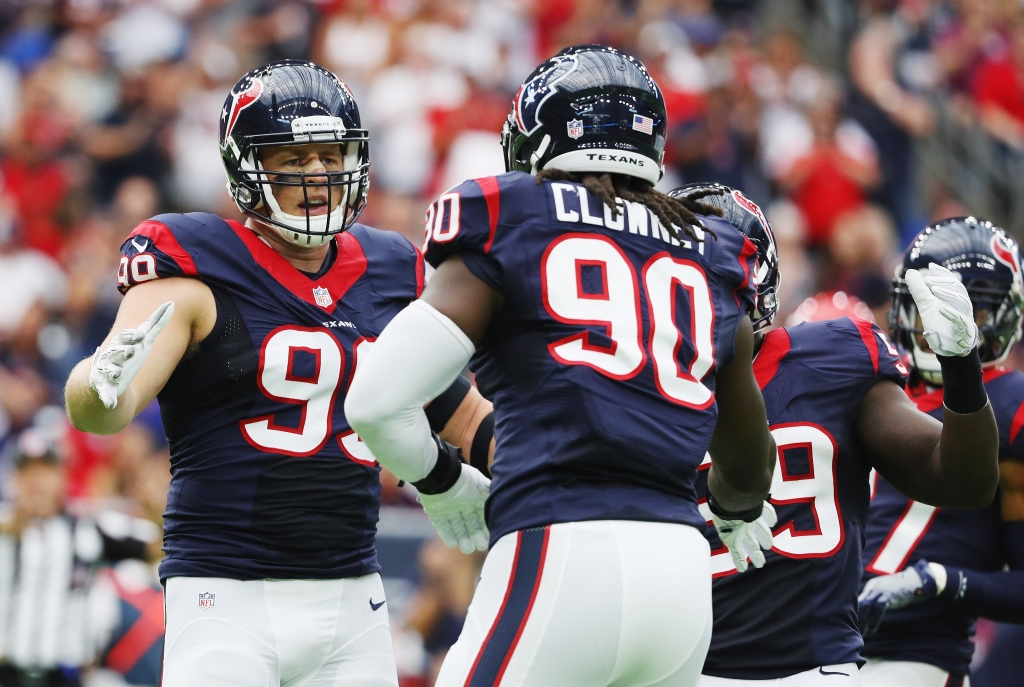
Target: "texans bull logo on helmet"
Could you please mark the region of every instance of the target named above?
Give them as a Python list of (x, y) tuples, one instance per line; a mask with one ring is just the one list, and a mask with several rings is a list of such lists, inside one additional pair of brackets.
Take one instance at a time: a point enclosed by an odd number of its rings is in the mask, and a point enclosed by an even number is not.
[(550, 59), (551, 66), (543, 73), (536, 78), (522, 85), (514, 98), (514, 116), (520, 131), (527, 135), (532, 135), (542, 124), (540, 120), (540, 112), (544, 104), (556, 91), (557, 84), (578, 68), (578, 60), (576, 55), (566, 55)]
[(991, 247), (993, 255), (998, 261), (1009, 267), (1013, 274), (1015, 283), (1020, 284), (1024, 289), (1024, 282), (1022, 282), (1020, 259), (1017, 245), (1008, 241), (1004, 234), (996, 234), (992, 236)]
[(229, 113), (225, 108), (224, 115), (228, 116), (228, 120), (226, 128), (226, 136), (230, 136), (236, 122), (240, 113), (246, 108), (257, 102), (263, 90), (263, 84), (262, 80), (255, 78), (249, 86), (242, 92), (233, 94), (233, 102)]

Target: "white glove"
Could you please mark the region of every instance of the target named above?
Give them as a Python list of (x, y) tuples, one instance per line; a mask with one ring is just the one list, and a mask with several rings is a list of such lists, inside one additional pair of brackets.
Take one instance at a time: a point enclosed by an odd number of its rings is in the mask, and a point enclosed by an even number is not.
[(972, 303), (965, 287), (951, 271), (931, 262), (926, 275), (917, 270), (907, 270), (904, 278), (916, 305), (922, 321), (923, 333), (928, 345), (935, 354), (948, 357), (965, 356), (976, 346), (978, 331), (974, 318)]
[(104, 406), (109, 410), (116, 408), (118, 397), (123, 394), (144, 363), (154, 341), (170, 320), (174, 309), (174, 302), (168, 301), (159, 306), (149, 318), (136, 329), (124, 329), (114, 336), (106, 349), (102, 351), (98, 347), (94, 356), (89, 377), (90, 387), (96, 392)]
[(777, 523), (777, 517), (773, 507), (769, 502), (765, 501), (759, 518), (749, 523), (741, 520), (724, 520), (712, 513), (712, 518), (720, 539), (730, 552), (736, 569), (741, 573), (748, 569), (747, 557), (756, 568), (762, 568), (766, 560), (762, 550), (771, 550), (773, 543), (771, 528)]
[(475, 468), (463, 463), (460, 477), (448, 491), (433, 495), (419, 494), (418, 499), (443, 542), (450, 548), (459, 547), (463, 553), (468, 554), (476, 550), (486, 551), (490, 535), (485, 521), (484, 505), (489, 494), (490, 480)]

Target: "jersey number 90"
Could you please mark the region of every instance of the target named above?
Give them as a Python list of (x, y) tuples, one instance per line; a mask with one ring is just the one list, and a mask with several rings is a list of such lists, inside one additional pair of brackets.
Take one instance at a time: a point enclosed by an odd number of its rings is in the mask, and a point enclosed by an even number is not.
[[(586, 330), (549, 344), (549, 353), (562, 364), (587, 366), (614, 380), (629, 380), (642, 370), (649, 355), (653, 363), (656, 386), (663, 397), (676, 404), (702, 410), (714, 403), (714, 393), (701, 382), (714, 365), (715, 354), (713, 333), (715, 318), (710, 289), (705, 273), (697, 263), (662, 252), (651, 257), (644, 266), (638, 281), (634, 267), (616, 243), (607, 238), (588, 234), (567, 234), (551, 242), (542, 258), (541, 271), (542, 294), (545, 308), (553, 318), (566, 324), (603, 327), (612, 343), (606, 346), (592, 343), (592, 331)], [(689, 343), (695, 350), (685, 369), (678, 358), (683, 335), (675, 321), (678, 288), (685, 290), (690, 311)], [(584, 286), (584, 270), (590, 268), (599, 274), (600, 287), (588, 293)], [(641, 296), (646, 300), (650, 323), (645, 342), (641, 312)]]

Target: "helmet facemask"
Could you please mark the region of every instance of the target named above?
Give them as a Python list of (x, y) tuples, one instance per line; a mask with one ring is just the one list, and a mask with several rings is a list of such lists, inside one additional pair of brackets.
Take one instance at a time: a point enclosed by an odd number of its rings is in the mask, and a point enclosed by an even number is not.
[[(983, 367), (996, 366), (1004, 361), (1021, 335), (1021, 299), (1013, 285), (991, 280), (973, 279), (964, 282), (973, 306), (975, 321), (979, 331), (978, 351)], [(941, 367), (937, 357), (928, 347), (924, 340), (923, 329), (916, 306), (902, 277), (902, 270), (898, 269), (897, 276), (893, 281), (890, 326), (896, 333), (896, 338), (911, 354), (913, 366), (925, 381), (934, 385), (942, 385)]]
[[(242, 179), (235, 192), (235, 198), (241, 210), (262, 223), (273, 226), (284, 239), (296, 245), (313, 247), (323, 245), (334, 235), (345, 231), (355, 220), (365, 205), (369, 184), (368, 141), (366, 137), (332, 133), (309, 135), (309, 139), (283, 143), (278, 140), (263, 142), (257, 141), (258, 136), (251, 137), (249, 146), (239, 165)], [(284, 171), (264, 168), (260, 153), (278, 148), (337, 140), (342, 169), (311, 172)], [(284, 188), (302, 188), (304, 214), (289, 214), (282, 209), (280, 195)], [(316, 205), (318, 200), (322, 200), (328, 209), (326, 214), (311, 215), (308, 207)], [(310, 197), (323, 195), (326, 189), (326, 199)]]

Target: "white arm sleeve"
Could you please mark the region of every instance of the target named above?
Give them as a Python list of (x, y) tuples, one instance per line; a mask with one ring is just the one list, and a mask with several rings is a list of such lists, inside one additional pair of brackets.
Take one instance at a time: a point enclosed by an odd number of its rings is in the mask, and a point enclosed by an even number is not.
[(417, 300), (402, 311), (388, 324), (360, 364), (347, 393), (344, 410), (350, 426), (367, 445), (381, 465), (408, 482), (420, 481), (429, 474), (437, 461), (437, 449), (423, 408), (454, 382), (475, 351), (472, 342), (450, 319), (422, 300)]

